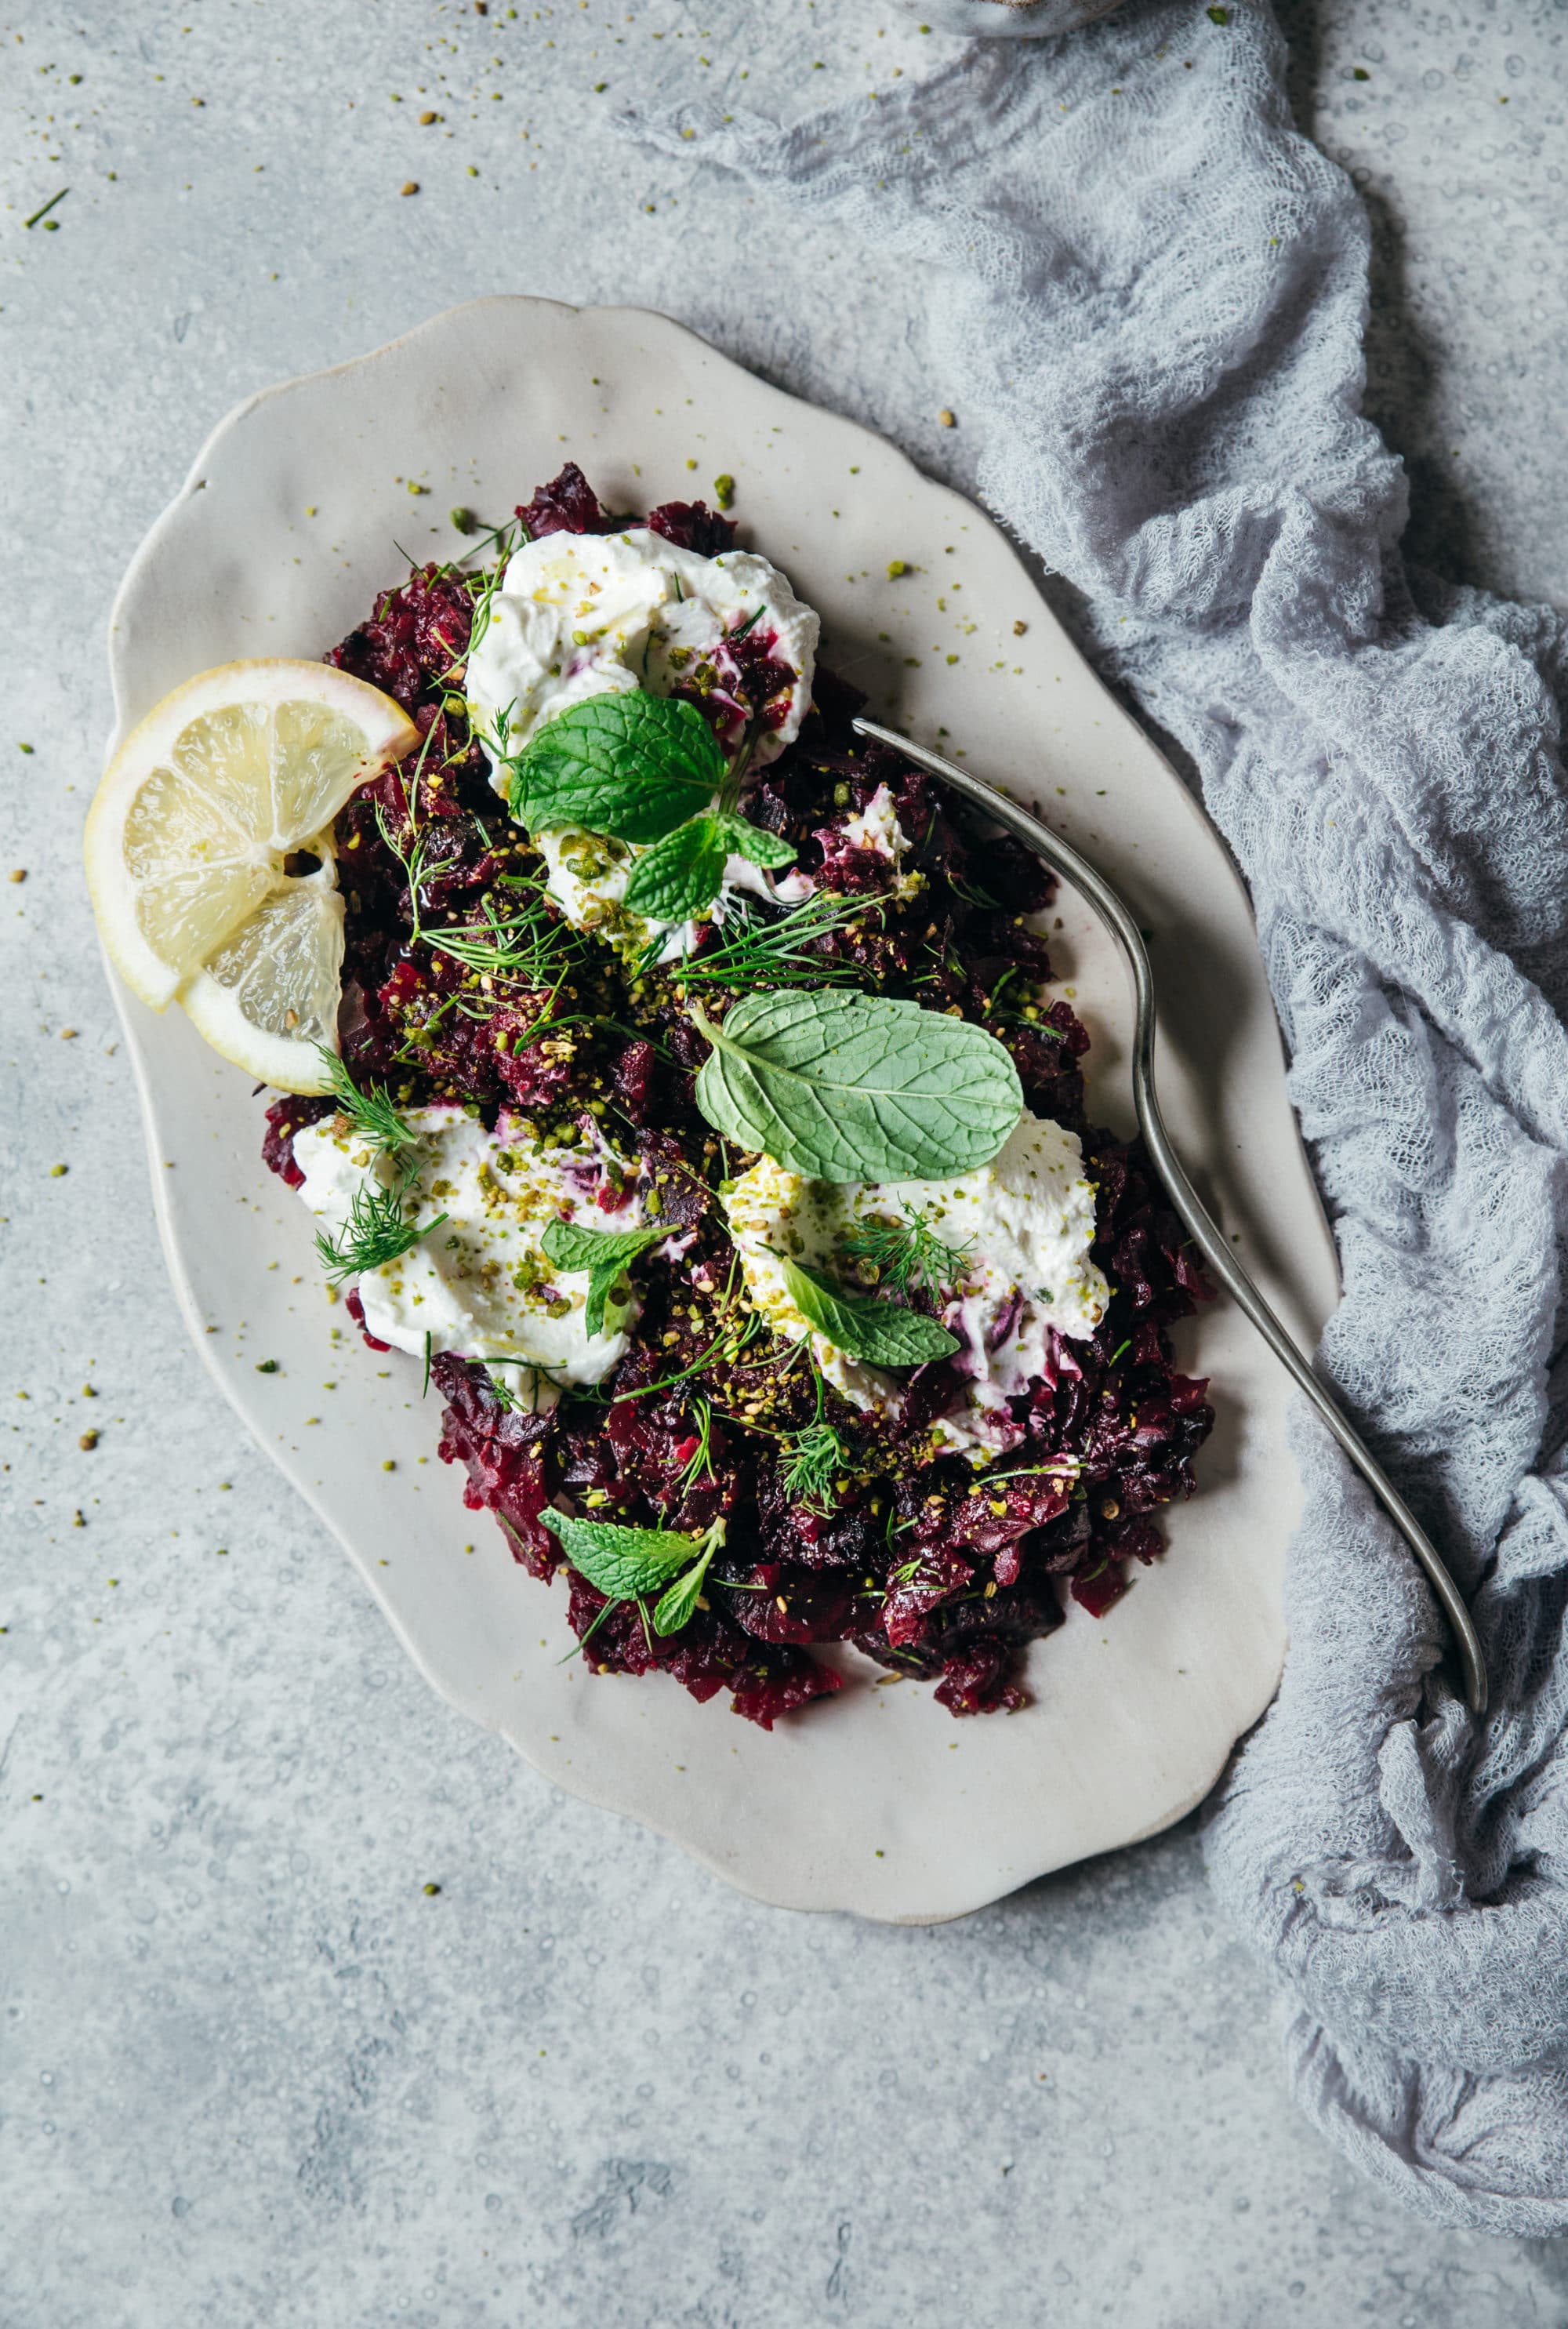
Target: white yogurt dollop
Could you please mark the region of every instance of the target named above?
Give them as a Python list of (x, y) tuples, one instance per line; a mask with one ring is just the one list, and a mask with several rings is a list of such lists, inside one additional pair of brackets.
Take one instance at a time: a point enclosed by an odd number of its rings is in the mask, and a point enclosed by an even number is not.
[[(672, 961), (692, 950), (703, 924), (699, 919), (678, 924), (651, 921), (624, 906), (624, 895), (640, 848), (569, 826), (544, 829), (534, 837), (547, 866), (546, 887), (573, 927), (599, 934), (628, 954), (641, 954), (656, 932), (665, 939), (657, 959)], [(719, 893), (704, 918), (722, 924), (729, 913), (736, 892), (751, 891), (772, 902), (772, 895), (763, 871), (737, 855), (728, 856)]]
[(907, 896), (922, 886), (921, 876), (901, 872), (902, 860), (912, 845), (899, 821), (894, 797), (887, 784), (879, 784), (863, 810), (850, 814), (845, 820), (841, 834), (850, 846), (876, 853), (889, 861), (894, 872), (893, 894), (897, 897)]
[[(543, 1256), (541, 1240), (551, 1220), (569, 1221), (615, 1232), (643, 1226), (636, 1169), (603, 1145), (544, 1148), (530, 1120), (502, 1114), (493, 1133), (455, 1107), (434, 1107), (408, 1112), (405, 1120), (419, 1136), (417, 1176), (405, 1199), (405, 1216), (426, 1230), (418, 1246), (356, 1280), (367, 1329), (378, 1339), (416, 1355), (446, 1350), (483, 1361), (541, 1411), (554, 1405), (562, 1385), (598, 1382), (624, 1356), (639, 1309), (634, 1297), (622, 1307), (606, 1303), (605, 1330), (590, 1337), (585, 1326), (587, 1273), (560, 1271)], [(375, 1151), (340, 1116), (301, 1129), (294, 1137), (293, 1155), (305, 1179), (298, 1194), (334, 1234), (348, 1223), (355, 1193), (370, 1184), (393, 1185), (399, 1162)], [(612, 1211), (597, 1202), (606, 1190), (618, 1199)]]
[(844, 838), (853, 847), (870, 850), (897, 863), (910, 845), (900, 826), (893, 794), (886, 783), (879, 784), (864, 808), (847, 816), (842, 829)]
[(1069, 1339), (1086, 1339), (1095, 1332), (1109, 1300), (1109, 1287), (1089, 1254), (1094, 1231), (1094, 1189), (1084, 1175), (1078, 1136), (1026, 1111), (1000, 1155), (986, 1168), (950, 1180), (840, 1184), (805, 1179), (765, 1158), (737, 1179), (724, 1202), (749, 1297), (775, 1330), (788, 1340), (810, 1334), (813, 1355), (825, 1378), (862, 1411), (897, 1415), (903, 1396), (897, 1379), (839, 1350), (811, 1327), (790, 1297), (777, 1256), (808, 1263), (855, 1290), (859, 1281), (844, 1245), (858, 1226), (869, 1222), (897, 1224), (915, 1212), (936, 1238), (962, 1254), (941, 1317), (962, 1345), (953, 1363), (966, 1375), (962, 1404), (932, 1427), (937, 1439), (980, 1464), (1023, 1436), (1004, 1403), (1049, 1370), (1051, 1329)]
[[(767, 560), (742, 551), (705, 557), (639, 526), (608, 536), (553, 533), (519, 546), (508, 561), (467, 664), (466, 693), (471, 720), (492, 763), (492, 786), (504, 797), (512, 781), (504, 757), (516, 755), (549, 718), (594, 696), (640, 690), (668, 696), (679, 685), (695, 685), (718, 720), (719, 741), (731, 756), (748, 727), (748, 709), (734, 692), (733, 643), (742, 633), (769, 642), (768, 656), (793, 675), (771, 705), (778, 721), (761, 730), (750, 764), (764, 766), (794, 739), (810, 706), (820, 619)], [(656, 934), (665, 938), (660, 959), (671, 960), (691, 949), (699, 924), (656, 924), (631, 912), (620, 902), (640, 849), (562, 827), (536, 835), (548, 863), (548, 887), (568, 920), (639, 953)], [(722, 920), (739, 890), (772, 898), (767, 878), (742, 857), (730, 856), (710, 919)]]
[[(495, 788), (505, 793), (510, 777), (498, 764), (502, 752), (516, 755), (549, 717), (596, 695), (642, 689), (661, 696), (694, 683), (710, 702), (729, 702), (728, 642), (743, 631), (772, 636), (771, 658), (794, 674), (779, 723), (762, 732), (752, 759), (759, 766), (776, 757), (798, 732), (811, 700), (820, 618), (796, 598), (786, 578), (765, 558), (734, 550), (706, 558), (641, 526), (611, 535), (548, 534), (514, 551), (489, 603), (488, 619), (468, 659), (465, 687), (472, 720), (492, 759)], [(720, 740), (733, 752), (747, 723), (742, 710)]]

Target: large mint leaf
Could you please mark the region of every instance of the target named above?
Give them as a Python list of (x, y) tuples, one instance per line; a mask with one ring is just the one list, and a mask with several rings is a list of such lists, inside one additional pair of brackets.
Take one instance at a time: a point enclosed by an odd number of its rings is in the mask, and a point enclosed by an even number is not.
[(681, 923), (700, 913), (719, 894), (728, 847), (724, 819), (706, 814), (690, 820), (649, 849), (635, 863), (623, 899), (627, 908), (653, 922)]
[(707, 808), (722, 784), (727, 768), (722, 753), (699, 712), (683, 700), (653, 696), (639, 690), (592, 697), (556, 715), (540, 728), (512, 765), (510, 801), (512, 816), (532, 834), (549, 827), (571, 826), (644, 844), (656, 841)]
[(665, 1586), (705, 1550), (701, 1541), (679, 1532), (643, 1529), (577, 1518), (546, 1506), (540, 1519), (558, 1538), (568, 1562), (612, 1600), (635, 1598)]
[(789, 1295), (803, 1316), (837, 1348), (853, 1357), (884, 1367), (911, 1367), (949, 1355), (960, 1346), (956, 1338), (934, 1318), (890, 1301), (846, 1293), (816, 1270), (777, 1256), (781, 1261)]
[(901, 1000), (818, 989), (746, 995), (716, 1028), (694, 1003), (690, 1015), (714, 1046), (696, 1081), (696, 1100), (706, 1119), (726, 1136), (809, 1177), (838, 1182), (949, 1178), (980, 1168), (1000, 1150), (1023, 1110), (1021, 1087), (1012, 1061), (1001, 1044), (979, 1027)]
[(585, 1313), (585, 1326), (590, 1335), (602, 1332), (606, 1296), (632, 1260), (669, 1236), (667, 1226), (612, 1233), (582, 1224), (554, 1221), (546, 1229), (540, 1242), (543, 1254), (556, 1268), (568, 1272), (588, 1272), (589, 1279)]

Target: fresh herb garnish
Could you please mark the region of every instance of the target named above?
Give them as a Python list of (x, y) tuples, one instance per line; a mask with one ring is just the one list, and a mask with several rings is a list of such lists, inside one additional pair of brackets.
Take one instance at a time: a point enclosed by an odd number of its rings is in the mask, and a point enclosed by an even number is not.
[(651, 921), (680, 923), (701, 912), (719, 893), (727, 858), (732, 852), (763, 867), (777, 868), (793, 862), (795, 847), (732, 813), (722, 809), (690, 819), (652, 847), (636, 863), (624, 892), (624, 905)]
[(653, 1608), (653, 1629), (663, 1637), (681, 1630), (692, 1615), (715, 1552), (723, 1540), (723, 1523), (718, 1523), (703, 1539), (705, 1548), (697, 1562), (668, 1589)]
[[(671, 976), (681, 987), (724, 987), (734, 992), (771, 991), (788, 986), (819, 986), (859, 981), (866, 976), (863, 966), (816, 951), (819, 941), (835, 931), (880, 913), (879, 900), (819, 892), (775, 919), (745, 909), (722, 940), (671, 967)], [(651, 960), (663, 941), (656, 938), (648, 952)]]
[(681, 923), (698, 914), (718, 896), (729, 848), (724, 817), (711, 812), (690, 819), (654, 844), (635, 863), (624, 892), (624, 906), (650, 921), (665, 924)]
[(716, 1026), (693, 1001), (688, 1014), (713, 1047), (696, 1080), (696, 1103), (718, 1132), (808, 1177), (838, 1182), (947, 1178), (978, 1168), (994, 1158), (1017, 1123), (1024, 1104), (1017, 1070), (1001, 1044), (976, 1025), (901, 1000), (821, 990), (748, 995)]
[(592, 697), (557, 714), (538, 730), (524, 750), (508, 763), (513, 771), (510, 797), (512, 816), (532, 834), (549, 827), (573, 826), (643, 844), (656, 842), (708, 807), (724, 781), (727, 763), (702, 714), (683, 699), (655, 696), (638, 691)]
[[(399, 1259), (449, 1217), (444, 1212), (422, 1228), (407, 1217), (405, 1201), (417, 1175), (419, 1136), (399, 1115), (384, 1086), (356, 1087), (341, 1056), (317, 1045), (337, 1108), (370, 1146), (399, 1161), (397, 1179), (390, 1184), (374, 1175), (361, 1183), (352, 1194), (348, 1221), (334, 1234), (317, 1232), (315, 1249), (333, 1284), (370, 1273)], [(428, 1381), (429, 1350), (427, 1337), (426, 1367)]]
[(764, 869), (777, 870), (793, 862), (797, 853), (795, 846), (767, 829), (755, 825), (739, 815), (728, 814), (720, 820), (727, 850)]
[(391, 1186), (375, 1178), (364, 1180), (352, 1193), (348, 1221), (333, 1236), (321, 1231), (315, 1239), (316, 1251), (333, 1284), (369, 1274), (399, 1259), (449, 1218), (445, 1212), (423, 1226), (408, 1217), (404, 1204), (412, 1176), (406, 1173)]
[(681, 1630), (691, 1616), (710, 1561), (724, 1540), (725, 1522), (719, 1518), (699, 1539), (676, 1532), (643, 1529), (577, 1518), (546, 1506), (540, 1519), (558, 1538), (568, 1561), (613, 1603), (631, 1600), (642, 1607), (647, 1595), (664, 1588), (653, 1614), (653, 1628), (662, 1636)]
[(737, 814), (738, 791), (756, 731), (729, 765), (703, 717), (689, 702), (634, 692), (591, 698), (549, 721), (512, 761), (512, 812), (531, 834), (550, 827), (575, 826), (648, 847), (632, 872), (624, 895), (626, 908), (650, 920), (675, 924), (700, 913), (719, 894), (726, 859), (732, 851), (764, 867), (787, 864), (795, 855), (793, 847), (752, 825)]
[(339, 1113), (347, 1117), (370, 1145), (391, 1155), (416, 1146), (419, 1136), (398, 1112), (385, 1086), (372, 1084), (364, 1090), (355, 1085), (342, 1057), (323, 1045), (317, 1046)]
[(878, 1286), (901, 1297), (920, 1287), (935, 1293), (954, 1287), (962, 1277), (966, 1259), (974, 1242), (972, 1237), (955, 1246), (940, 1239), (918, 1208), (905, 1201), (901, 1221), (869, 1220), (859, 1222), (843, 1241), (843, 1250), (850, 1259), (870, 1265)]
[(934, 1319), (896, 1303), (846, 1292), (818, 1270), (777, 1255), (791, 1299), (808, 1322), (833, 1345), (851, 1356), (877, 1365), (897, 1368), (916, 1366), (950, 1354), (959, 1347), (958, 1340)]
[(491, 892), (481, 900), (479, 918), (465, 924), (421, 932), (426, 944), (446, 954), (477, 975), (516, 981), (534, 989), (551, 987), (586, 955), (586, 942), (568, 924), (550, 917), (542, 884), (530, 881), (525, 886), (534, 893), (518, 899), (508, 912), (499, 912)]
[(682, 1495), (688, 1493), (705, 1475), (710, 1480), (715, 1478), (711, 1444), (712, 1404), (701, 1391), (694, 1394), (692, 1402), (696, 1419), (698, 1446), (681, 1474), (679, 1484)]
[(785, 1493), (821, 1515), (832, 1511), (830, 1496), (834, 1478), (848, 1459), (848, 1449), (838, 1429), (821, 1418), (784, 1438), (785, 1459), (781, 1480)]
[[(464, 564), (471, 566), (475, 559), (485, 556), (490, 561), (478, 570), (460, 576), (468, 586), (473, 606), (468, 642), (458, 661), (465, 664), (478, 647), (488, 628), (494, 599), (499, 591), (517, 541), (529, 539), (527, 530), (514, 521), (498, 528), (487, 528), (488, 548), (483, 542), (465, 554)], [(504, 750), (504, 731), (499, 740)], [(456, 664), (446, 676), (453, 676)]]
[[(498, 1404), (509, 1412), (533, 1415), (540, 1413), (540, 1385), (553, 1388), (559, 1395), (570, 1388), (577, 1397), (592, 1400), (598, 1387), (594, 1385), (570, 1385), (540, 1363), (523, 1360), (515, 1353), (499, 1354), (474, 1353), (474, 1358), (488, 1369), (488, 1390)], [(522, 1379), (521, 1388), (514, 1388), (494, 1371), (500, 1366), (516, 1366)], [(502, 1526), (509, 1525), (502, 1515)]]
[(606, 1301), (631, 1261), (671, 1235), (667, 1226), (615, 1233), (557, 1220), (549, 1223), (540, 1244), (545, 1257), (559, 1269), (574, 1273), (587, 1272), (589, 1279), (585, 1313), (585, 1326), (590, 1336), (603, 1331)]

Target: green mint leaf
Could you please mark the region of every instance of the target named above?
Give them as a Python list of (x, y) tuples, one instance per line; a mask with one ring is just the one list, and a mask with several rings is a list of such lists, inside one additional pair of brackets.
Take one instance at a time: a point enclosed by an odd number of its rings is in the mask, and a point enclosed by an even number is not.
[(807, 1321), (839, 1349), (858, 1359), (884, 1367), (913, 1367), (950, 1354), (959, 1347), (958, 1340), (937, 1321), (890, 1301), (849, 1294), (815, 1269), (779, 1256), (790, 1297)]
[(696, 1099), (704, 1118), (724, 1136), (809, 1177), (836, 1182), (949, 1178), (980, 1168), (998, 1154), (1018, 1122), (1024, 1103), (1017, 1070), (1000, 1042), (975, 1025), (903, 1001), (843, 991), (790, 991), (747, 995), (731, 1009), (720, 1028), (711, 1023), (695, 1001), (688, 1005), (691, 1019), (714, 1047), (696, 1081)]
[(776, 868), (793, 863), (797, 853), (795, 846), (774, 834), (755, 825), (737, 815), (728, 814), (722, 819), (726, 849), (761, 867)]
[(682, 699), (654, 697), (639, 690), (589, 698), (557, 715), (538, 731), (523, 752), (512, 762), (511, 813), (531, 834), (550, 826), (570, 825), (644, 844), (655, 842), (708, 807), (727, 773), (723, 755), (700, 713)]
[(694, 817), (647, 850), (634, 865), (623, 899), (626, 908), (653, 922), (681, 923), (698, 914), (719, 895), (728, 848), (723, 820), (710, 814)]
[(546, 1229), (540, 1242), (543, 1254), (556, 1268), (568, 1272), (588, 1272), (589, 1281), (585, 1314), (585, 1328), (591, 1336), (603, 1331), (606, 1298), (631, 1261), (670, 1235), (667, 1226), (621, 1232), (604, 1231), (587, 1225), (554, 1221)]
[(585, 1224), (557, 1220), (549, 1223), (540, 1243), (545, 1255), (557, 1268), (569, 1271), (591, 1270), (611, 1263), (624, 1265), (671, 1234), (668, 1224), (624, 1231), (609, 1231)]
[(706, 1549), (696, 1564), (665, 1591), (654, 1608), (653, 1620), (654, 1631), (662, 1636), (680, 1631), (689, 1621), (694, 1611), (709, 1567), (720, 1542), (721, 1532), (716, 1532), (710, 1535)]
[(603, 1593), (615, 1599), (634, 1598), (662, 1587), (705, 1550), (700, 1541), (681, 1533), (575, 1518), (547, 1506), (540, 1519), (558, 1538), (568, 1561)]

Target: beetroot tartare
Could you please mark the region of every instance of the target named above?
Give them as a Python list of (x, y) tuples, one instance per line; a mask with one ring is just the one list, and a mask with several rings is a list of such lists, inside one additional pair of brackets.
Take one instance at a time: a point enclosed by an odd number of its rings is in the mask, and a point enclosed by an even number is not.
[[(309, 1143), (352, 1152), (364, 1107), (384, 1106), (409, 1157), (442, 1126), (458, 1162), (395, 1183), (427, 1204), (419, 1235), (458, 1252), (464, 1190), (475, 1188), (519, 1243), (473, 1263), (475, 1298), (531, 1304), (543, 1334), (532, 1372), (426, 1329), (427, 1378), (444, 1403), (440, 1457), (466, 1467), (466, 1504), (493, 1512), (517, 1561), (541, 1581), (565, 1569), (570, 1627), (596, 1674), (663, 1672), (764, 1726), (841, 1685), (812, 1645), (848, 1642), (891, 1673), (928, 1680), (955, 1716), (1019, 1707), (1021, 1651), (1063, 1622), (1063, 1590), (1099, 1617), (1162, 1550), (1158, 1508), (1193, 1491), (1192, 1457), (1213, 1425), (1204, 1383), (1176, 1372), (1168, 1331), (1207, 1290), (1141, 1149), (1086, 1122), (1081, 1067), (1088, 1036), (1052, 980), (1043, 916), (1054, 887), (1041, 864), (851, 723), (859, 698), (811, 660), (783, 582), (748, 620), (718, 594), (713, 639), (699, 636), (690, 574), (716, 566), (740, 598), (751, 574), (729, 519), (699, 503), (614, 516), (572, 465), (524, 504), (487, 560), (414, 570), (327, 659), (395, 696), (420, 731), (421, 750), (355, 796), (334, 828), (346, 916), (338, 1094), (268, 1108), (266, 1161), (310, 1201)], [(857, 997), (954, 1043), (988, 1038), (987, 1073), (1014, 1078), (1023, 1111), (997, 1163), (812, 1178), (784, 1138), (765, 1148), (737, 1136), (709, 1088), (732, 1062), (723, 1035), (781, 1002)], [(696, 711), (727, 787), (672, 839), (614, 841), (549, 822), (538, 790), (592, 704), (625, 707), (629, 692)], [(521, 548), (597, 608), (648, 573), (676, 574), (671, 606), (624, 678), (637, 609), (540, 647), (538, 615), (505, 569)], [(1028, 1237), (1004, 1164), (1055, 1179), (1063, 1255), (1082, 1210), (1074, 1280), (1036, 1284), (995, 1256)], [(634, 1567), (638, 1545), (674, 1579), (677, 1540), (701, 1554), (664, 1593)], [(348, 1287), (348, 1309), (380, 1349), (371, 1272)], [(539, 1243), (527, 1226), (557, 1187), (575, 1193)], [(508, 670), (546, 674), (530, 726)], [(707, 848), (718, 889), (695, 913), (691, 870)], [(617, 1587), (590, 1543), (633, 1561)], [(480, 633), (502, 680), (480, 684)], [(915, 1150), (935, 1117), (912, 1102)]]

